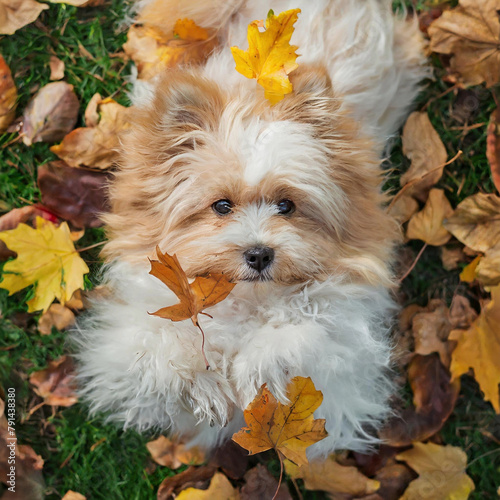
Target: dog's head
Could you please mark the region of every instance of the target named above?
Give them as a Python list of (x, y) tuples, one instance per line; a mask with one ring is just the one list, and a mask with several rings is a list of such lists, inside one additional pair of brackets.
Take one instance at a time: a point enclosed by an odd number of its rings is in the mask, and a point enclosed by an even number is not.
[(386, 266), (397, 231), (393, 221), (383, 212), (378, 154), (372, 142), (361, 134), (358, 127), (342, 108), (342, 99), (335, 96), (325, 71), (319, 67), (303, 67), (292, 74), (294, 92), (272, 107), (253, 86), (228, 91), (194, 73), (173, 72), (159, 85), (151, 105), (138, 111), (130, 133), (125, 140), (122, 165), (111, 188), (112, 213), (106, 217), (111, 237), (106, 250), (108, 256), (147, 261), (158, 244), (163, 251), (176, 254), (190, 277), (214, 272), (223, 273), (235, 281), (271, 281), (288, 284), (323, 278), (336, 272), (352, 279), (374, 282), (387, 281), (389, 274)]

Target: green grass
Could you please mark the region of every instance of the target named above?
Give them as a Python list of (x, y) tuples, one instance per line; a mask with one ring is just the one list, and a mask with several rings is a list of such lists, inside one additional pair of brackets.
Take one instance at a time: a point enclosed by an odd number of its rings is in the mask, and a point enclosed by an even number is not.
[[(124, 432), (98, 418), (90, 419), (81, 404), (54, 412), (48, 407), (43, 407), (26, 420), (30, 408), (40, 401), (28, 386), (27, 374), (46, 367), (48, 362), (68, 351), (64, 332), (40, 337), (36, 328), (38, 315), (27, 315), (25, 303), (32, 291), (24, 290), (9, 298), (5, 290), (0, 290), (0, 381), (4, 388), (15, 387), (17, 391), (17, 413), (23, 423), (17, 426), (20, 443), (30, 444), (45, 460), (43, 471), (48, 499), (58, 499), (70, 488), (92, 499), (154, 499), (160, 481), (174, 472), (160, 466), (151, 474), (145, 473), (150, 461), (145, 445), (149, 438), (130, 431)], [(80, 125), (86, 104), (96, 91), (104, 97), (112, 96), (121, 103), (127, 104), (125, 77), (129, 72), (128, 64), (119, 55), (126, 36), (121, 21), (127, 6), (125, 0), (110, 0), (103, 8), (79, 9), (64, 5), (50, 5), (37, 22), (0, 39), (0, 50), (12, 70), (19, 93), (18, 116), (36, 90), (49, 82), (49, 58), (52, 53), (63, 60), (66, 66), (66, 81), (73, 85), (81, 104)], [(494, 192), (485, 155), (486, 123), (495, 105), (490, 92), (481, 87), (456, 95), (453, 91), (437, 98), (451, 87), (441, 79), (444, 73), (437, 58), (432, 58), (437, 79), (426, 84), (416, 106), (418, 110), (426, 106), (431, 120), (446, 146), (450, 158), (461, 148), (463, 155), (447, 168), (438, 186), (443, 188), (453, 206), (476, 191)], [(476, 383), (469, 377), (463, 377), (463, 386), (456, 410), (441, 432), (443, 442), (466, 449), (470, 465), (468, 471), (477, 486), (473, 499), (493, 499), (500, 484), (500, 455), (497, 451), (500, 437), (500, 419), (483, 399)], [(36, 183), (37, 166), (56, 159), (46, 143), (28, 147), (16, 140), (17, 133), (0, 135), (0, 203), (3, 211), (38, 201), (40, 196)], [(443, 270), (438, 249), (428, 248), (410, 276), (404, 281), (401, 291), (403, 305), (415, 302), (425, 305), (430, 297), (441, 297), (449, 302), (456, 291), (467, 295), (476, 303), (480, 293), (459, 283), (457, 272)], [(393, 190), (399, 186), (399, 176), (410, 164), (402, 154), (400, 140), (395, 145), (390, 161), (394, 171), (385, 188)], [(83, 255), (92, 263), (87, 288), (96, 283), (99, 264), (95, 250)], [(82, 247), (103, 239), (102, 230), (89, 231), (78, 245)], [(481, 127), (467, 132), (455, 129), (464, 125), (460, 117), (469, 114), (466, 124), (485, 123)], [(271, 457), (268, 465), (274, 475), (279, 475), (279, 463)], [(324, 496), (314, 492), (303, 492), (305, 499), (316, 499)], [(409, 246), (416, 254), (423, 244), (413, 241)]]

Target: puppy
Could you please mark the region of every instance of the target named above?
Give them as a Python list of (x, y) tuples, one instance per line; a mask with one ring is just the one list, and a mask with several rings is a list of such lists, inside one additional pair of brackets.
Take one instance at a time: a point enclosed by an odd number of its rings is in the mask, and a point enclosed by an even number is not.
[[(166, 0), (143, 5), (164, 29), (178, 18), (192, 18), (198, 25), (216, 30), (223, 45), (202, 67), (173, 69), (152, 84), (136, 88), (138, 109), (122, 152), (122, 161), (110, 190), (112, 212), (105, 217), (109, 238), (104, 252), (107, 260), (104, 281), (112, 293), (95, 303), (76, 334), (81, 389), (93, 412), (107, 412), (109, 419), (142, 431), (153, 429), (176, 433), (205, 448), (215, 447), (243, 426), (242, 412), (264, 382), (279, 399), (286, 401), (286, 385), (293, 376), (309, 376), (325, 398), (314, 416), (326, 419), (327, 438), (307, 449), (310, 458), (339, 449), (364, 450), (377, 441), (373, 434), (388, 412), (387, 400), (393, 390), (389, 373), (391, 350), (389, 331), (393, 312), (391, 259), (400, 234), (397, 224), (386, 214), (381, 186), (380, 159), (387, 141), (401, 124), (427, 71), (417, 24), (392, 15), (390, 0), (304, 0), (182, 1)], [(302, 8), (291, 43), (299, 46), (299, 68), (290, 75), (294, 91), (273, 107), (267, 102), (261, 88), (235, 71), (230, 46), (246, 47), (247, 23), (265, 17), (271, 6), (276, 13), (293, 8)], [(175, 323), (147, 314), (178, 301), (177, 297), (149, 272), (148, 258), (155, 258), (155, 247), (177, 256), (188, 277), (222, 272), (237, 285), (226, 300), (208, 310), (214, 318), (200, 317), (206, 336), (205, 350), (211, 369), (207, 371), (201, 352), (201, 336), (189, 320)]]

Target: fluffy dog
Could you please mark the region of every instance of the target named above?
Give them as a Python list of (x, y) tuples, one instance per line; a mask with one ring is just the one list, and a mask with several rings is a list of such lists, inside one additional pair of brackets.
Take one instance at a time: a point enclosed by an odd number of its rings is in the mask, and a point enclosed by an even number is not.
[[(229, 437), (243, 425), (242, 412), (264, 382), (279, 399), (286, 400), (286, 385), (293, 376), (310, 376), (325, 398), (315, 417), (326, 419), (328, 438), (308, 448), (310, 458), (338, 449), (363, 450), (376, 441), (373, 431), (386, 416), (391, 392), (389, 328), (393, 309), (391, 260), (400, 229), (384, 210), (380, 161), (386, 142), (401, 124), (427, 70), (416, 23), (393, 16), (389, 0), (300, 0), (186, 1), (167, 0), (144, 5), (163, 28), (177, 18), (192, 18), (199, 26), (216, 29), (224, 45), (201, 67), (170, 71), (157, 82), (137, 90), (138, 111), (122, 152), (122, 161), (111, 188), (112, 212), (104, 218), (109, 230), (105, 281), (111, 293), (96, 303), (77, 334), (81, 390), (94, 412), (107, 411), (110, 419), (142, 431), (152, 428), (181, 434), (195, 444), (210, 448)], [(271, 6), (276, 13), (292, 8), (302, 8), (291, 43), (299, 46), (299, 68), (290, 75), (295, 91), (271, 107), (259, 87), (236, 72), (229, 46), (245, 47), (248, 22), (264, 17)], [(206, 354), (212, 368), (207, 372), (201, 351), (201, 336), (189, 320), (175, 323), (147, 314), (178, 301), (175, 295), (149, 273), (148, 257), (155, 258), (155, 245), (178, 258), (189, 277), (222, 272), (237, 284), (228, 298), (209, 310), (213, 318), (200, 318), (206, 335)]]

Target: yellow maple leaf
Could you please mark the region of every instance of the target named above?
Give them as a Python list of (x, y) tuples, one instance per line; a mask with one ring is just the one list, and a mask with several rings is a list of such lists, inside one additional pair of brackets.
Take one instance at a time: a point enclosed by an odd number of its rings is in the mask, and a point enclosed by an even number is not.
[(176, 498), (179, 500), (209, 500), (213, 499), (228, 500), (238, 500), (240, 497), (238, 490), (233, 487), (225, 475), (219, 472), (216, 472), (211, 481), (208, 489), (202, 490), (191, 487), (181, 491)]
[(474, 376), (485, 396), (485, 399), (491, 402), (497, 413), (500, 413), (499, 385), (500, 381), (500, 366), (498, 362), (500, 358), (500, 285), (491, 290), (492, 299), (482, 310), (480, 315), (467, 331), (455, 330), (451, 332), (449, 339), (459, 341), (452, 355), (452, 361), (450, 369), (453, 379), (468, 372), (471, 367), (474, 371)]
[(257, 395), (244, 412), (244, 417), (248, 426), (233, 435), (232, 439), (241, 446), (249, 451), (251, 455), (274, 448), (286, 458), (299, 466), (307, 464), (306, 448), (311, 445), (323, 439), (327, 436), (324, 419), (314, 419), (313, 413), (321, 404), (323, 397), (321, 392), (315, 389), (311, 378), (295, 377), (291, 381), (287, 389), (287, 397), (290, 402), (287, 406), (279, 403), (264, 383)]
[(419, 477), (410, 483), (400, 500), (420, 500), (424, 498), (428, 500), (466, 500), (475, 488), (473, 481), (466, 473), (467, 457), (464, 451), (457, 447), (437, 445), (433, 443), (414, 443), (413, 448), (397, 455), (395, 459), (404, 461), (419, 474)]
[(236, 63), (236, 70), (246, 77), (251, 79), (256, 78), (258, 83), (265, 89), (265, 97), (273, 104), (282, 100), (285, 94), (291, 93), (293, 89), (288, 74), (298, 67), (296, 61), (297, 55), (295, 51), (298, 47), (289, 43), (294, 30), (293, 26), (297, 19), (301, 9), (292, 9), (283, 12), (276, 16), (270, 11), (265, 23), (265, 32), (258, 29), (262, 25), (260, 21), (254, 21), (248, 25), (248, 38), (249, 48), (246, 52), (237, 47), (232, 47), (231, 50)]
[(71, 238), (71, 233), (66, 221), (58, 227), (40, 217), (36, 218), (36, 230), (25, 224), (19, 224), (16, 229), (0, 232), (0, 238), (7, 246), (11, 250), (17, 253), (17, 258), (6, 263), (3, 269), (3, 280), (0, 284), (0, 288), (6, 289), (12, 294), (31, 285), (36, 284), (34, 297), (27, 302), (29, 312), (40, 310), (47, 311), (50, 305), (56, 298), (63, 304), (71, 299), (74, 292), (84, 286), (83, 275), (89, 272), (88, 267), (76, 251)]

